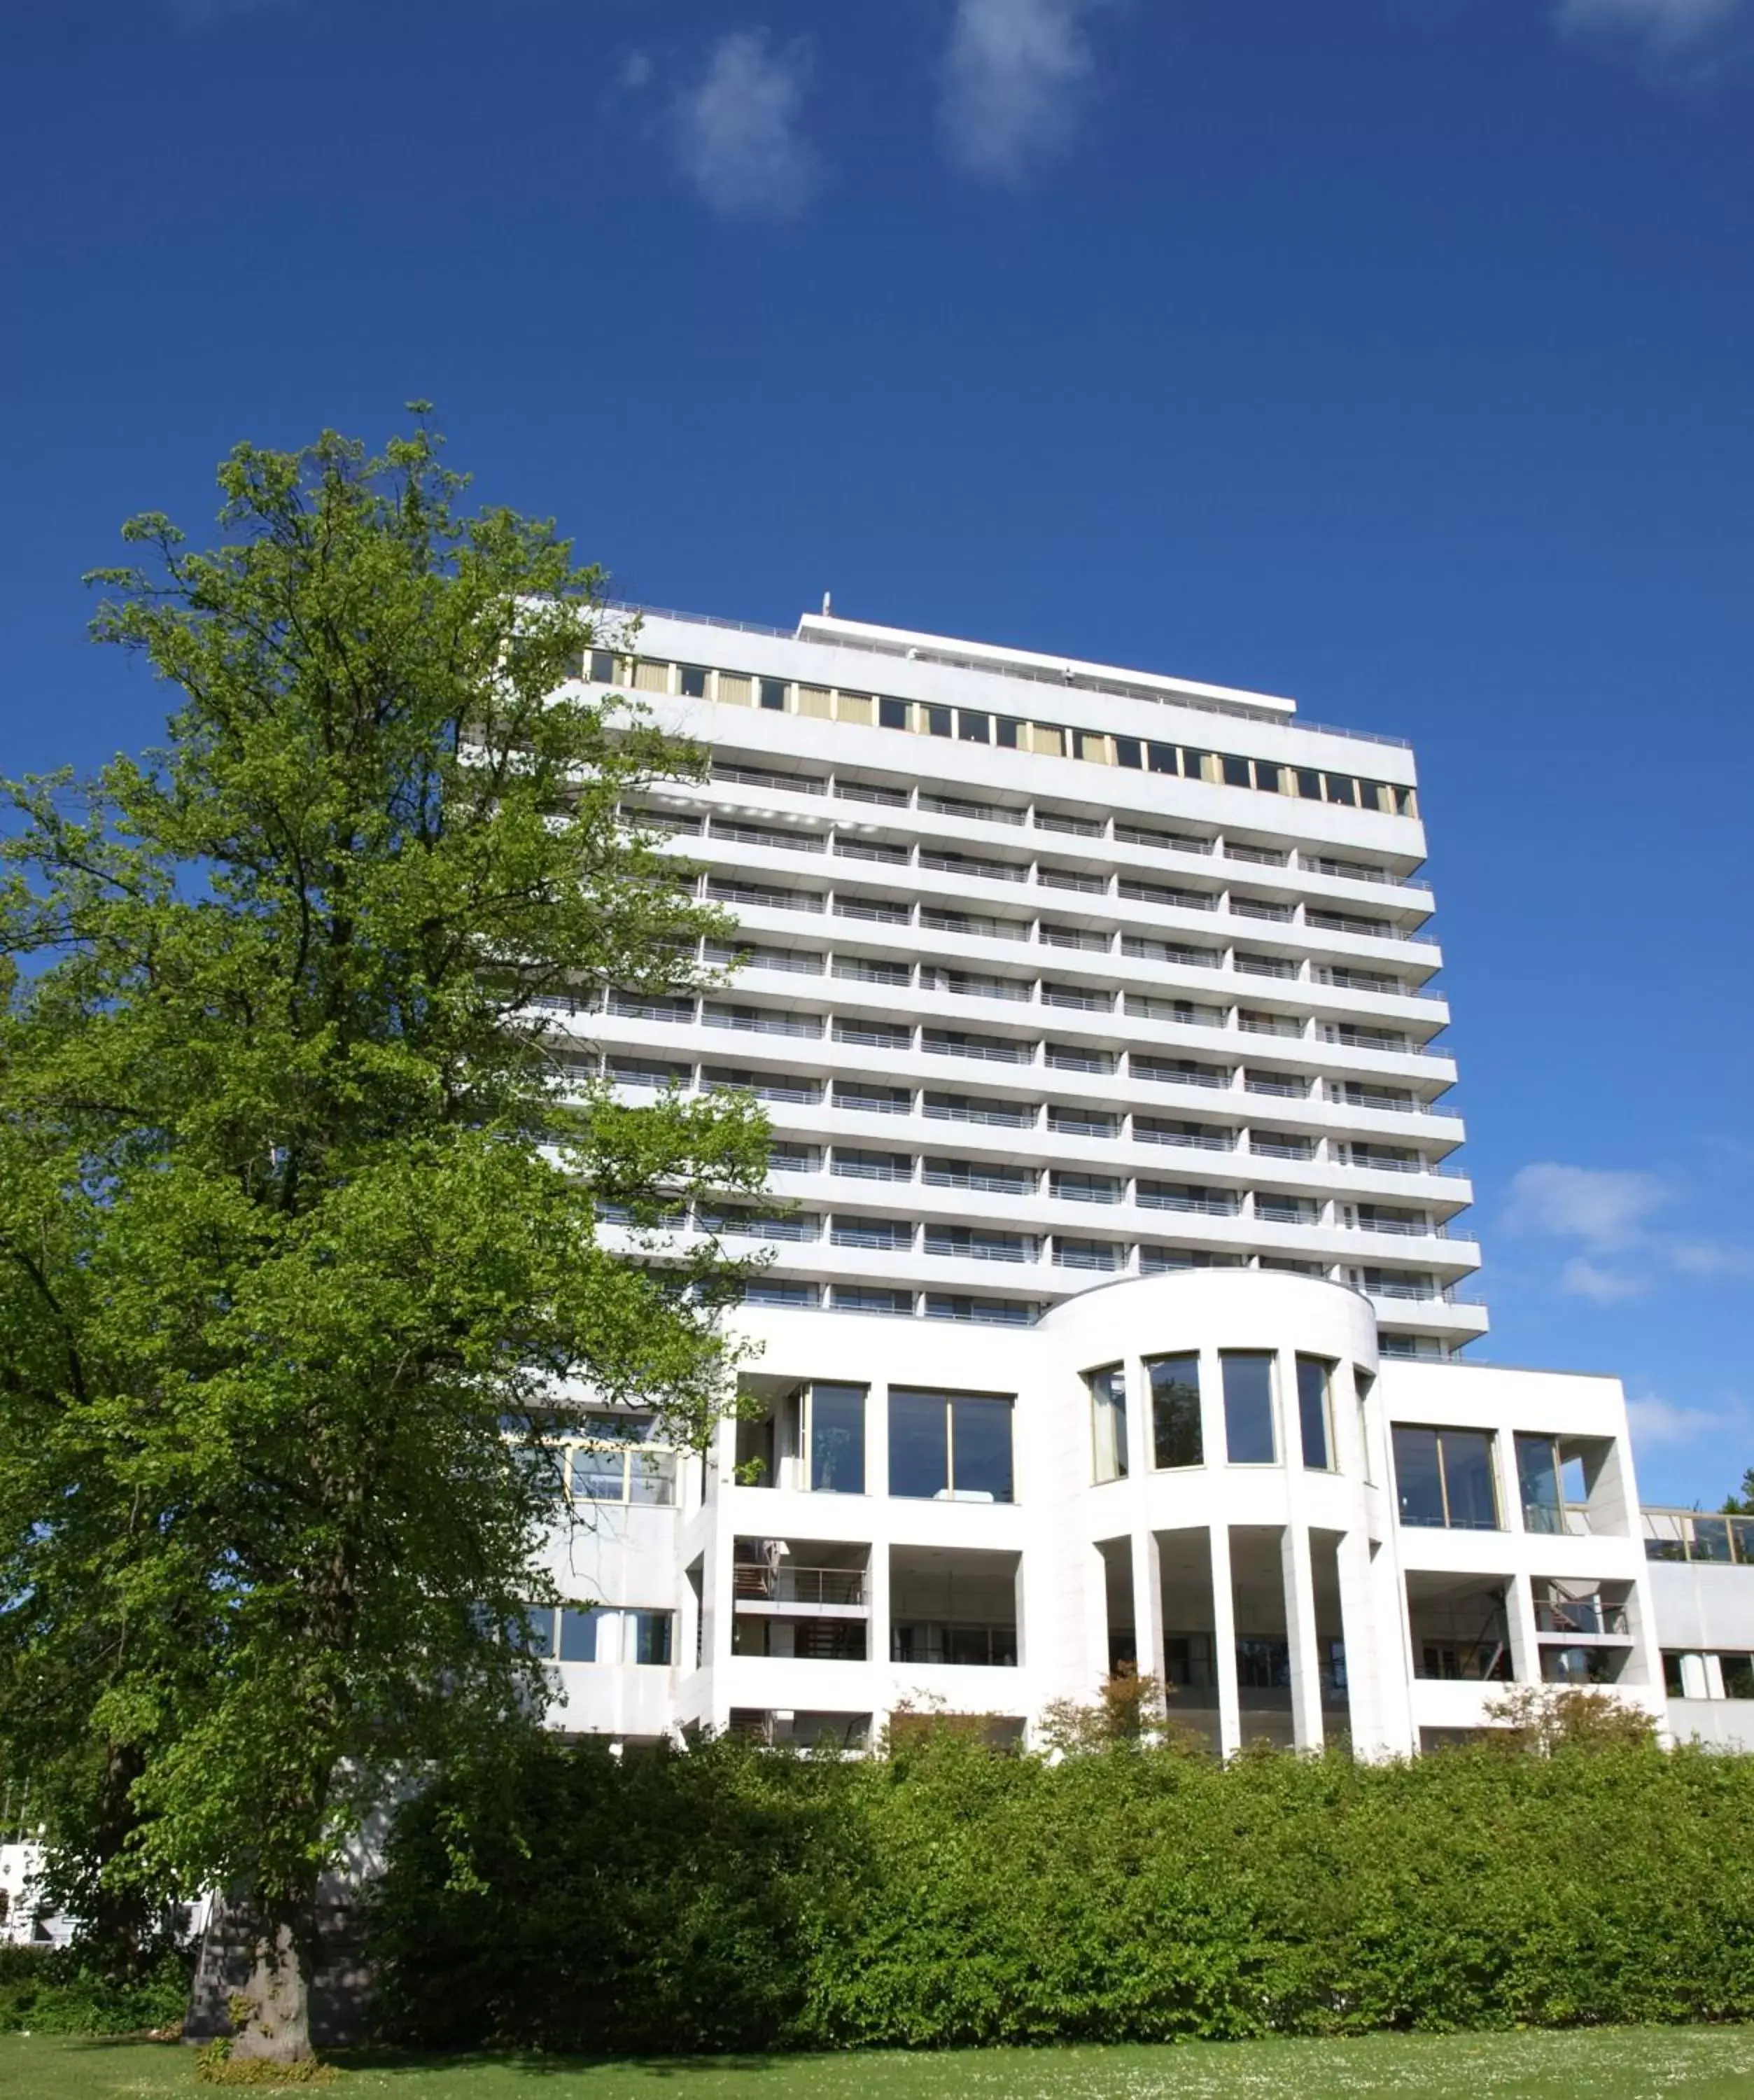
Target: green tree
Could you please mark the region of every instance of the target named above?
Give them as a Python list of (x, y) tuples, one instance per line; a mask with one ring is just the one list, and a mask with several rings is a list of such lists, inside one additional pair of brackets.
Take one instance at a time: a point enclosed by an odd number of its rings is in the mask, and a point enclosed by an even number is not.
[(624, 700), (587, 704), (566, 681), (606, 627), (599, 580), (546, 523), (462, 504), (424, 423), (376, 457), (333, 433), (297, 455), (240, 447), (221, 467), (221, 544), (197, 554), (157, 514), (124, 528), (143, 565), (104, 572), (96, 638), (141, 656), (178, 693), (165, 749), (101, 771), (12, 783), (0, 938), (0, 1767), (29, 1775), (63, 1876), (103, 1930), (126, 1939), (163, 1899), (214, 1883), (241, 1892), (258, 1950), (238, 2054), (304, 2055), (316, 1881), (386, 1788), (529, 1727), (547, 1694), (517, 1637), (525, 1602), (547, 1595), (543, 1541), (557, 1510), (550, 1436), (584, 1396), (656, 1405), (674, 1434), (699, 1442), (727, 1401), (736, 1354), (718, 1317), (736, 1279), (720, 1252), (615, 1254), (594, 1237), (595, 1205), (610, 1201), (647, 1225), (692, 1195), (757, 1191), (765, 1180), (765, 1128), (746, 1099), (624, 1106), (568, 1065), (571, 1038), (533, 1001), (693, 984), (700, 936), (721, 922), (694, 902), (628, 799), (700, 763)]
[(1754, 1515), (1754, 1467), (1745, 1471), (1741, 1481), (1739, 1493), (1729, 1495), (1721, 1507), (1721, 1514)]

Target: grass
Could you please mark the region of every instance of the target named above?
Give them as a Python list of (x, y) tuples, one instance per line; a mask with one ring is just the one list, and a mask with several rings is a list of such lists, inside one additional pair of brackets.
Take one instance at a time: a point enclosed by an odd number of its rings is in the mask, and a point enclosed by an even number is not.
[[(1421, 2100), (1747, 2100), (1754, 2092), (1754, 2027), (1432, 2036), (1376, 2036), (1355, 2040), (845, 2055), (800, 2058), (700, 2058), (588, 2062), (535, 2057), (347, 2059), (345, 2075), (322, 2090), (345, 2100), (1342, 2100), (1342, 2096), (1419, 2095)], [(223, 2091), (196, 2083), (191, 2051), (177, 2045), (0, 2034), (0, 2093), (24, 2100), (151, 2100)]]

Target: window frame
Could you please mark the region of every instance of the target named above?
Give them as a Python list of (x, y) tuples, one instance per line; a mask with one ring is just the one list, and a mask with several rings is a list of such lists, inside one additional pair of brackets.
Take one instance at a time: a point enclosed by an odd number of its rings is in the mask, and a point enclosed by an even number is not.
[[(1304, 1470), (1332, 1474), (1339, 1471), (1333, 1398), (1335, 1377), (1338, 1366), (1336, 1361), (1299, 1352), (1295, 1354), (1294, 1366), (1298, 1406), (1300, 1454)], [(1311, 1458), (1309, 1434), (1310, 1396), (1305, 1391), (1306, 1369), (1320, 1374), (1320, 1389), (1316, 1399), (1324, 1454), (1319, 1462)]]
[[(1283, 1464), (1284, 1443), (1280, 1420), (1280, 1401), (1277, 1351), (1268, 1349), (1240, 1348), (1219, 1351), (1221, 1396), (1223, 1408), (1225, 1463), (1267, 1468)], [(1263, 1362), (1267, 1367), (1266, 1418), (1271, 1455), (1265, 1458), (1238, 1458), (1232, 1454), (1232, 1396), (1228, 1388), (1227, 1365), (1245, 1361)]]
[[(1130, 1477), (1128, 1390), (1126, 1365), (1119, 1362), (1089, 1370), (1083, 1374), (1089, 1401), (1092, 1445), (1092, 1478), (1094, 1485), (1106, 1485)], [(1112, 1460), (1112, 1470), (1104, 1471), (1105, 1441)]]
[[(1498, 1476), (1497, 1432), (1466, 1426), (1397, 1422), (1390, 1423), (1390, 1439), (1397, 1524), (1409, 1529), (1504, 1533), (1507, 1528), (1504, 1521), (1503, 1494)], [(1449, 1476), (1450, 1467), (1444, 1440), (1446, 1437), (1480, 1438), (1486, 1443), (1486, 1476), (1492, 1501), (1493, 1521), (1484, 1524), (1457, 1520), (1452, 1515)], [(1438, 1485), (1443, 1517), (1441, 1525), (1408, 1520), (1404, 1512), (1399, 1441), (1404, 1432), (1430, 1435), (1434, 1440)]]
[[(1169, 1352), (1144, 1360), (1144, 1368), (1151, 1401), (1151, 1460), (1152, 1471), (1189, 1472), (1205, 1467), (1204, 1390), (1201, 1353), (1195, 1350)], [(1165, 1462), (1159, 1455), (1163, 1447), (1159, 1433), (1160, 1392), (1156, 1374), (1160, 1365), (1190, 1363), (1193, 1367), (1192, 1423), (1197, 1455), (1191, 1458)]]
[[(984, 1503), (994, 1507), (1016, 1507), (1016, 1395), (941, 1388), (891, 1385), (886, 1388), (886, 1471), (888, 1494), (896, 1499)], [(898, 1398), (911, 1401), (936, 1401), (942, 1404), (943, 1486), (924, 1496), (897, 1490), (894, 1480), (896, 1403)], [(955, 1411), (959, 1402), (999, 1405), (1005, 1410), (1007, 1445), (1007, 1486), (1003, 1495), (975, 1488), (963, 1489), (957, 1485)]]

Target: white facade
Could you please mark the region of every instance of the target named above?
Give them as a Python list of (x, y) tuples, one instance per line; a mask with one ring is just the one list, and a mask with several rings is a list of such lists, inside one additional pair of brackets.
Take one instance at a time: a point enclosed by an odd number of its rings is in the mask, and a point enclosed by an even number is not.
[[(653, 792), (643, 806), (741, 925), (731, 983), (697, 1001), (615, 997), (565, 1012), (564, 1056), (627, 1088), (751, 1087), (767, 1106), (787, 1215), (677, 1221), (766, 1241), (772, 1255), (738, 1318), (759, 1350), (745, 1379), (747, 1418), (722, 1426), (706, 1458), (659, 1452), (640, 1425), (588, 1419), (571, 1460), (575, 1524), (557, 1546), (557, 1724), (635, 1740), (699, 1725), (857, 1745), (898, 1711), (941, 1706), (1026, 1736), (1051, 1700), (1086, 1699), (1122, 1660), (1166, 1679), (1175, 1718), (1224, 1751), (1258, 1737), (1309, 1747), (1342, 1732), (1367, 1754), (1411, 1750), (1478, 1728), (1511, 1683), (1602, 1683), (1666, 1719), (1665, 1685), (1704, 1634), (1659, 1630), (1655, 1583), (1695, 1573), (1648, 1563), (1618, 1382), (1460, 1361), (1487, 1319), (1465, 1289), (1479, 1253), (1452, 1223), (1468, 1202), (1439, 997), (1412, 756), (1403, 746), (1296, 723), (1289, 701), (813, 617), (793, 635), (647, 614), (632, 650), (580, 667), (711, 748), (711, 779)], [(1701, 1707), (1731, 1680), (1695, 1657)]]

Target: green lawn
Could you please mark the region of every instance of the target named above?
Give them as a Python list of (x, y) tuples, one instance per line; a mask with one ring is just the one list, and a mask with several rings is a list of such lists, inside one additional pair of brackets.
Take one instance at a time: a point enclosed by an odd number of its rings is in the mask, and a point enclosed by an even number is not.
[[(355, 2062), (327, 2090), (342, 2100), (375, 2094), (402, 2100), (957, 2100), (971, 2094), (1002, 2100), (1341, 2100), (1340, 2095), (1420, 2095), (1422, 2100), (1468, 2100), (1493, 2094), (1541, 2100), (1731, 2100), (1754, 2097), (1754, 2027), (1438, 2036), (1375, 2036), (1352, 2041), (1071, 2049), (735, 2059), (692, 2058), (580, 2064), (536, 2058)], [(0, 2093), (16, 2100), (145, 2100), (222, 2091), (197, 2084), (187, 2049), (174, 2045), (0, 2035)]]

